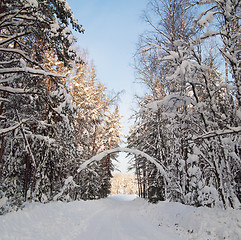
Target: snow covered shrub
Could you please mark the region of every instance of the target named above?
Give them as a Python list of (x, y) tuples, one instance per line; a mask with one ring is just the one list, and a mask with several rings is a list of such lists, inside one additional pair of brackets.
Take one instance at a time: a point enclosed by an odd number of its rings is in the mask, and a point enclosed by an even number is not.
[(218, 192), (216, 188), (215, 187), (211, 187), (205, 186), (206, 187), (202, 188), (199, 194), (198, 200), (200, 204), (200, 205), (205, 206), (211, 207), (218, 206), (221, 204), (219, 198)]

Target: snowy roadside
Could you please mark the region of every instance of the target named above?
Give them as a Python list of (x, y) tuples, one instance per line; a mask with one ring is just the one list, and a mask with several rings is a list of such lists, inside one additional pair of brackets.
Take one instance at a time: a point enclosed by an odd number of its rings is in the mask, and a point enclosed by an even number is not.
[(117, 195), (104, 199), (93, 201), (79, 201), (67, 203), (59, 202), (53, 202), (46, 204), (35, 203), (29, 204), (21, 211), (10, 213), (0, 217), (0, 240), (25, 240), (29, 239), (42, 240), (53, 240), (57, 239), (70, 240), (79, 239), (88, 240), (92, 239), (107, 240), (137, 240), (141, 239), (152, 240), (217, 240), (221, 239), (236, 240), (241, 239), (241, 211), (235, 210), (229, 210), (225, 211), (220, 209), (196, 208), (176, 203), (161, 202), (154, 205), (149, 203), (142, 199), (138, 198), (134, 199), (135, 195)]
[(178, 203), (165, 202), (161, 202), (155, 205), (148, 204), (140, 210), (145, 217), (151, 219), (152, 223), (160, 226), (164, 226), (172, 230), (175, 230), (183, 239), (194, 240), (219, 240), (223, 239), (230, 240), (241, 240), (241, 211), (239, 210), (227, 209), (229, 210), (223, 210), (219, 208), (215, 208), (199, 207), (199, 208), (188, 206)]

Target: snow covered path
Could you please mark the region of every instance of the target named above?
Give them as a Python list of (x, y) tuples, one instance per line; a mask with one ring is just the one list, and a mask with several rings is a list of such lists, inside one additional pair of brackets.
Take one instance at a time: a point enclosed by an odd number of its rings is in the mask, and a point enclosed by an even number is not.
[(81, 240), (142, 240), (146, 239), (157, 240), (176, 240), (181, 239), (174, 233), (169, 233), (165, 230), (152, 224), (149, 220), (140, 214), (139, 210), (144, 201), (140, 199), (133, 200), (124, 198), (111, 198), (94, 201), (84, 201), (69, 203), (68, 204), (59, 202), (51, 203), (45, 205), (36, 203), (30, 204), (23, 210), (0, 217), (0, 239), (3, 240), (7, 239), (42, 240), (46, 239)]
[(175, 234), (173, 234), (159, 227), (152, 224), (148, 219), (141, 215), (139, 209), (143, 203), (142, 200), (138, 202), (138, 200), (134, 201), (120, 201), (120, 199), (109, 199), (102, 202), (104, 203), (101, 209), (90, 218), (87, 227), (81, 236), (81, 239), (88, 239), (119, 240), (162, 240), (166, 240), (181, 239)]
[(53, 202), (46, 204), (35, 203), (29, 204), (21, 211), (10, 213), (0, 217), (0, 239), (5, 240), (94, 240), (189, 240), (187, 239), (204, 240), (228, 239), (237, 240), (241, 239), (241, 216), (240, 211), (231, 210), (225, 211), (220, 209), (196, 208), (175, 203), (162, 202), (154, 205), (148, 203), (144, 200), (138, 198), (133, 200), (133, 196), (117, 196), (119, 195), (95, 201), (83, 201), (67, 203), (59, 202)]

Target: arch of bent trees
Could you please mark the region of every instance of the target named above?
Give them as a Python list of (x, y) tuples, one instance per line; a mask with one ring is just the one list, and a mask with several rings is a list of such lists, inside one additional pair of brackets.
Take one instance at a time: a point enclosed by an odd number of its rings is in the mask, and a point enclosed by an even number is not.
[[(158, 163), (156, 159), (141, 151), (136, 149), (125, 148), (121, 148), (120, 147), (113, 149), (104, 151), (94, 156), (88, 160), (87, 160), (82, 164), (80, 166), (77, 171), (77, 173), (79, 173), (83, 170), (87, 168), (91, 163), (100, 161), (101, 160), (108, 155), (113, 153), (120, 152), (126, 152), (141, 156), (147, 159), (147, 160), (155, 165), (157, 169), (161, 174), (167, 182), (169, 182), (169, 178), (168, 177), (164, 166), (159, 163)], [(69, 176), (65, 181), (65, 183), (63, 187), (59, 193), (55, 196), (54, 196), (53, 200), (57, 200), (63, 193), (69, 183), (73, 181), (73, 176)]]
[(100, 161), (101, 160), (108, 155), (113, 153), (120, 152), (126, 152), (141, 156), (147, 159), (147, 160), (155, 165), (157, 169), (166, 180), (168, 181), (167, 172), (166, 174), (165, 168), (164, 166), (157, 162), (157, 160), (149, 155), (141, 151), (136, 149), (124, 148), (119, 147), (113, 149), (104, 151), (100, 153), (81, 164), (77, 171), (79, 173), (83, 170), (87, 168), (91, 163)]

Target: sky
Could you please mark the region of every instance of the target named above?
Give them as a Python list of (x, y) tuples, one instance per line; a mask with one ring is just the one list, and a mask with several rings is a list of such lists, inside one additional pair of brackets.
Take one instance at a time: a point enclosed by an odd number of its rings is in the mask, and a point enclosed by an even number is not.
[[(88, 51), (89, 59), (92, 60), (96, 68), (97, 78), (101, 82), (107, 87), (108, 91), (113, 91), (116, 93), (123, 91), (119, 104), (120, 113), (123, 117), (121, 122), (123, 126), (123, 133), (127, 135), (131, 124), (129, 118), (133, 112), (132, 110), (136, 108), (134, 94), (140, 94), (142, 86), (136, 83), (135, 76), (135, 72), (133, 66), (133, 57), (136, 51), (139, 35), (143, 33), (147, 26), (142, 17), (144, 11), (148, 0), (75, 0), (67, 0), (78, 22), (85, 28), (85, 34), (75, 34), (77, 38), (77, 46)], [(119, 167), (122, 172), (126, 172), (127, 164), (126, 153), (121, 153), (119, 157), (120, 165)]]

